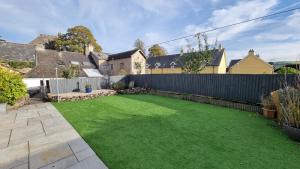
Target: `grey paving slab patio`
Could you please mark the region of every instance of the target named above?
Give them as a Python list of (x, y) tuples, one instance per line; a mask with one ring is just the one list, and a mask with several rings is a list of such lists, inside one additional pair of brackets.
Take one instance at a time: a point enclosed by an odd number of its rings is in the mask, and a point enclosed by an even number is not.
[(75, 130), (63, 117), (55, 108), (51, 103), (40, 103), (38, 104), (29, 105), (16, 110), (12, 110), (5, 113), (0, 113), (0, 169), (79, 169), (107, 169), (104, 163), (98, 158), (94, 152)]

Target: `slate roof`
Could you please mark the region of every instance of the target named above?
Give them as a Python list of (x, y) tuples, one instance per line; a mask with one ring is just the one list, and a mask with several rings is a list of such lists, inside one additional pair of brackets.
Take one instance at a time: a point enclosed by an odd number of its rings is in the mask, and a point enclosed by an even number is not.
[(230, 68), (241, 60), (242, 59), (233, 59), (235, 60), (231, 60), (229, 65), (228, 68)]
[[(180, 54), (175, 54), (171, 55), (167, 55), (163, 56), (151, 57), (147, 58), (146, 62), (146, 66), (149, 68), (154, 68), (157, 66), (160, 68), (171, 68), (171, 66), (174, 66), (174, 68), (181, 67), (183, 66), (181, 61), (180, 60)], [(224, 52), (224, 49), (220, 50), (213, 50), (213, 57), (210, 65), (208, 66), (219, 66)]]
[[(112, 60), (121, 59), (129, 58), (136, 52), (140, 50), (138, 49), (134, 49), (132, 50), (123, 52), (115, 54), (112, 54), (108, 56), (108, 60)], [(141, 52), (142, 55), (146, 58), (144, 54)]]
[(58, 70), (58, 75), (60, 78), (62, 74), (62, 70), (71, 65), (71, 62), (78, 62), (80, 66), (79, 78), (80, 77), (87, 77), (87, 75), (83, 69), (96, 69), (96, 67), (89, 57), (86, 56), (80, 53), (74, 52), (68, 52), (64, 51), (60, 52), (53, 50), (43, 50), (41, 51), (37, 51), (37, 66), (30, 71), (30, 72), (25, 75), (25, 77), (30, 78), (53, 78), (56, 76), (55, 73), (55, 69), (57, 66)]
[(51, 35), (40, 34), (40, 35), (30, 42), (30, 44), (34, 45), (38, 45), (42, 44), (43, 45), (48, 42), (54, 40), (56, 37), (57, 39), (57, 36)]
[(32, 63), (35, 59), (35, 47), (34, 45), (24, 44), (13, 43), (4, 41), (0, 41), (0, 60), (13, 61), (32, 61)]

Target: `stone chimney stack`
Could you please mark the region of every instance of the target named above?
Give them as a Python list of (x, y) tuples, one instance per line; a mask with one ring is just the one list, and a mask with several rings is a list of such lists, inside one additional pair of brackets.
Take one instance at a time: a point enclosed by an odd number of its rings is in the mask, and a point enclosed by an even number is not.
[(91, 52), (95, 51), (94, 50), (94, 46), (93, 45), (89, 43), (85, 48), (85, 54), (87, 57), (90, 53)]
[(255, 53), (253, 49), (250, 49), (248, 53), (248, 55), (255, 55)]

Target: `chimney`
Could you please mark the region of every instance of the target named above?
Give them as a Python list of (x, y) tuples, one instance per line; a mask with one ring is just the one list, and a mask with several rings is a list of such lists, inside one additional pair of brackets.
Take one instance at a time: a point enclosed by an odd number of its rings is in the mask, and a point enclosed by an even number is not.
[(248, 53), (248, 55), (255, 55), (255, 53), (253, 49), (250, 49)]
[(93, 45), (89, 43), (85, 48), (85, 54), (87, 57), (90, 53), (94, 51), (94, 46)]
[(222, 44), (219, 44), (218, 49), (220, 51), (223, 49)]

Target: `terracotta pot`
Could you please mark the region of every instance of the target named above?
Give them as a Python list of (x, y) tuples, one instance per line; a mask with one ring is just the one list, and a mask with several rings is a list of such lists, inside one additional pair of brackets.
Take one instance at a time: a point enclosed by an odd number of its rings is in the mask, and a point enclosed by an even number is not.
[(263, 115), (264, 117), (273, 119), (276, 118), (276, 110), (272, 109), (264, 108), (262, 108), (263, 112)]
[(290, 126), (286, 124), (283, 124), (283, 131), (286, 133), (288, 137), (295, 141), (300, 142), (300, 130), (299, 128), (295, 128)]

